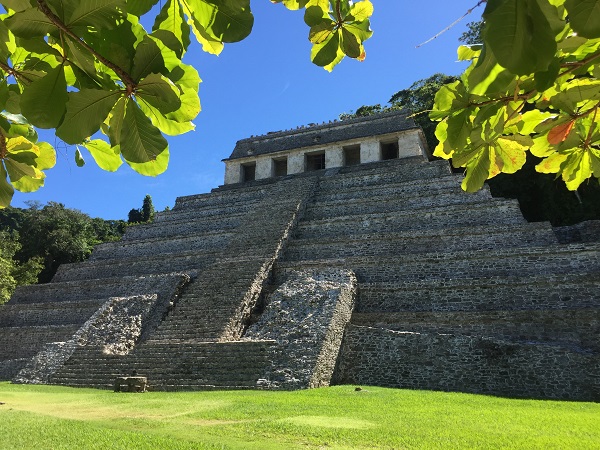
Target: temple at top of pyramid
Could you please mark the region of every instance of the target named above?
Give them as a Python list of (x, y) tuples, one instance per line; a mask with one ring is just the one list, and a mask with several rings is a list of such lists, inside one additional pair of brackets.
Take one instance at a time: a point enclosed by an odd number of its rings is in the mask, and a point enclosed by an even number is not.
[(517, 397), (600, 401), (600, 248), (598, 227), (578, 228), (561, 241), (549, 223), (526, 223), (515, 200), (492, 198), (487, 187), (472, 195), (461, 191), (462, 176), (452, 172), (447, 161), (429, 161), (420, 129), (401, 113), (391, 113), (301, 128), (240, 140), (226, 162), (225, 184), (208, 193), (177, 198), (174, 209), (157, 213), (153, 223), (128, 228), (121, 241), (98, 245), (87, 262), (61, 265), (51, 283), (20, 287), (0, 310), (0, 378), (17, 382), (112, 388), (117, 379), (134, 374), (147, 379), (150, 390), (240, 389), (294, 389), (343, 384), (468, 392)]
[(332, 168), (342, 167), (387, 160), (426, 155), (426, 145), (422, 131), (406, 113), (397, 111), (382, 114), (297, 128), (293, 130), (274, 132), (261, 136), (252, 137), (238, 141), (230, 157), (226, 159), (225, 184), (245, 182)]

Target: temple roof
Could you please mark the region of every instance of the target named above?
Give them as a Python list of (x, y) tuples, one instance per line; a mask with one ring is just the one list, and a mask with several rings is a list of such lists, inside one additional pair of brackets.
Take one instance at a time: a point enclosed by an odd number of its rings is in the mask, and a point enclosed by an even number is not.
[(411, 129), (418, 128), (413, 119), (408, 117), (406, 112), (398, 111), (393, 111), (375, 115), (340, 121), (336, 121), (320, 124), (313, 124), (286, 131), (271, 132), (261, 136), (254, 136), (238, 141), (228, 160), (236, 159), (277, 152), (345, 141), (360, 138), (377, 136)]

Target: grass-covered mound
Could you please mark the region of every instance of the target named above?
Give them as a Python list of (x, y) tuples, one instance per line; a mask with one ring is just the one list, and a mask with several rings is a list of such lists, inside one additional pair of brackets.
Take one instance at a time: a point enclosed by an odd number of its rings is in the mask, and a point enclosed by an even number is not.
[(117, 394), (107, 391), (0, 383), (0, 421), (2, 434), (0, 448), (5, 449), (264, 449), (298, 449), (315, 448), (338, 449), (361, 448), (410, 449), (460, 448), (553, 449), (600, 448), (600, 404), (575, 402), (520, 400), (466, 394), (400, 390), (370, 387), (356, 392), (353, 385), (294, 392), (229, 391), (179, 393)]

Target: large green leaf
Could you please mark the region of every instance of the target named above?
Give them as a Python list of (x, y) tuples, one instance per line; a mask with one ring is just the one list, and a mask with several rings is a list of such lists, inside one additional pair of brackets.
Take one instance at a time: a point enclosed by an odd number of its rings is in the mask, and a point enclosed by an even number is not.
[(52, 31), (56, 30), (56, 28), (49, 18), (36, 8), (32, 8), (19, 12), (18, 12), (8, 18), (4, 21), (12, 33), (18, 37), (29, 38), (40, 36), (44, 36)]
[(55, 128), (60, 122), (64, 114), (67, 100), (67, 88), (64, 70), (64, 67), (62, 65), (50, 70), (44, 77), (29, 84), (24, 90), (21, 96), (20, 104), (21, 112), (28, 120), (32, 125), (42, 128)]
[(243, 39), (249, 35), (253, 27), (254, 19), (250, 9), (250, 0), (182, 0), (187, 6), (187, 13), (191, 14), (194, 23), (201, 26), (208, 35), (221, 42), (237, 42)]
[(56, 133), (61, 139), (70, 144), (79, 144), (99, 130), (101, 125), (107, 117), (112, 108), (122, 95), (120, 91), (109, 91), (90, 89), (83, 89), (77, 92), (70, 92), (65, 117), (61, 125), (57, 128)]
[(4, 208), (9, 206), (12, 198), (14, 194), (14, 189), (11, 185), (7, 180), (8, 175), (5, 169), (1, 158), (0, 160), (0, 208)]
[(4, 161), (11, 183), (16, 189), (22, 192), (34, 192), (44, 185), (44, 181), (45, 175), (38, 169), (30, 165), (14, 160), (11, 158), (5, 158)]
[(134, 80), (138, 81), (151, 73), (159, 73), (165, 70), (165, 64), (161, 50), (154, 40), (150, 36), (145, 36), (141, 43), (137, 46), (135, 56), (133, 62), (133, 66), (131, 74)]
[(363, 0), (352, 4), (350, 9), (349, 16), (345, 18), (353, 20), (351, 21), (356, 21), (360, 22), (368, 19), (373, 15), (374, 9), (373, 4), (368, 0)]
[(56, 162), (56, 152), (52, 145), (47, 142), (40, 142), (35, 145), (37, 145), (38, 155), (35, 159), (35, 164), (38, 169), (43, 170), (49, 169), (55, 166)]
[[(172, 116), (172, 114), (164, 115), (158, 110), (142, 99), (140, 99), (139, 106), (147, 117), (151, 119), (152, 124), (165, 134), (172, 136), (180, 135), (195, 129), (195, 125), (191, 122), (191, 118), (187, 121), (183, 120), (178, 121), (167, 117)], [(194, 95), (197, 99), (197, 95)]]
[(313, 63), (325, 69), (330, 72), (336, 64), (343, 60), (344, 54), (340, 47), (340, 38), (341, 30), (337, 30), (331, 33), (330, 33), (328, 37), (320, 43), (313, 45), (311, 52), (311, 59)]
[(591, 38), (596, 38), (600, 37), (600, 1), (596, 0), (565, 0), (565, 6), (568, 12), (569, 23), (575, 32), (580, 36)]
[(125, 0), (87, 0), (79, 2), (77, 7), (73, 11), (67, 22), (68, 27), (92, 26), (100, 30), (110, 29), (114, 28), (121, 19), (125, 17)]
[(146, 13), (151, 10), (154, 5), (158, 3), (159, 0), (127, 0), (127, 12), (136, 16), (140, 16)]
[(151, 122), (135, 103), (131, 101), (127, 104), (125, 117), (121, 134), (120, 146), (123, 157), (134, 170), (144, 175), (155, 176), (165, 171), (167, 167), (169, 157), (168, 144), (160, 132)]
[(466, 165), (466, 173), (461, 185), (462, 189), (468, 192), (475, 192), (481, 189), (489, 174), (490, 166), (490, 156), (488, 147), (484, 147), (473, 157), (470, 160)]
[(168, 0), (164, 5), (160, 12), (156, 17), (153, 28), (154, 31), (159, 30), (170, 31), (180, 44), (177, 50), (173, 48), (171, 49), (176, 51), (177, 56), (181, 58), (189, 46), (190, 44), (190, 28), (185, 20), (183, 10), (178, 0)]
[(85, 142), (81, 145), (88, 150), (99, 167), (106, 171), (113, 172), (117, 170), (122, 164), (122, 160), (120, 154), (120, 146), (112, 147), (106, 142), (100, 139)]
[(484, 40), (498, 60), (499, 64), (516, 74), (528, 74), (547, 70), (550, 63), (556, 52), (557, 47), (553, 31), (548, 20), (539, 6), (536, 0), (489, 0), (483, 15), (486, 25)]
[(110, 114), (111, 114), (108, 125), (109, 125), (108, 135), (112, 147), (115, 147), (119, 145), (121, 137), (121, 132), (123, 125), (125, 114), (125, 110), (126, 104), (131, 100), (127, 97), (122, 97), (115, 105)]
[(177, 88), (170, 79), (158, 74), (150, 74), (139, 83), (136, 92), (136, 96), (141, 98), (154, 107), (163, 114), (176, 111), (182, 106)]

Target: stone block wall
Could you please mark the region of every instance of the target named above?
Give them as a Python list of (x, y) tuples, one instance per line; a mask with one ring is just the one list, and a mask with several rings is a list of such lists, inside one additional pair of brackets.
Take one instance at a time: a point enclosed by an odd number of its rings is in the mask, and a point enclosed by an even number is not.
[(509, 341), (487, 337), (449, 334), (403, 332), (351, 325), (346, 331), (342, 351), (345, 356), (341, 363), (336, 381), (340, 383), (365, 384), (405, 388), (457, 391), (531, 398), (543, 398), (600, 401), (600, 360), (598, 354), (566, 345), (546, 345), (542, 343)]
[(264, 310), (256, 322), (250, 326), (244, 335), (245, 340), (274, 340), (277, 344), (272, 351), (272, 365), (259, 382), (259, 387), (267, 389), (293, 389), (329, 386), (338, 355), (344, 330), (350, 319), (354, 305), (357, 285), (355, 276), (351, 272), (339, 270), (297, 271), (287, 275), (285, 282), (266, 298)]

